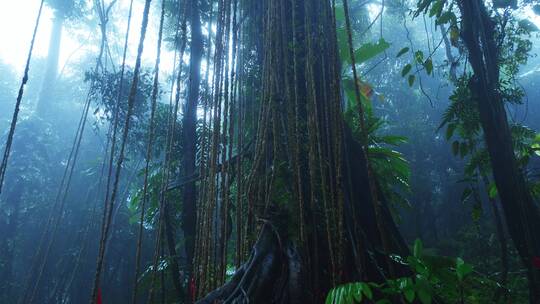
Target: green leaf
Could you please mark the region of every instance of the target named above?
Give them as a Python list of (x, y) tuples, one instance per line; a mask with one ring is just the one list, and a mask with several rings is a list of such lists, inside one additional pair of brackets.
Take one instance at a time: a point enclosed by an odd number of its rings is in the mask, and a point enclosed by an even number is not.
[(450, 32), (450, 36), (451, 44), (455, 47), (457, 47), (460, 33), (458, 28), (456, 27), (458, 26), (452, 26)]
[(341, 5), (336, 5), (335, 11), (335, 15), (336, 21), (341, 22), (343, 22), (345, 20), (344, 7)]
[(471, 265), (465, 263), (464, 260), (458, 257), (456, 260), (456, 273), (458, 277), (458, 278), (461, 282), (468, 274), (472, 273), (473, 269)]
[(339, 53), (341, 60), (349, 64), (351, 63), (350, 53), (348, 40), (348, 36), (347, 32), (344, 27), (341, 27), (336, 30), (338, 43)]
[(413, 253), (414, 257), (418, 258), (421, 257), (423, 249), (423, 245), (421, 240), (420, 239), (416, 239), (414, 245), (413, 249)]
[(382, 38), (376, 43), (366, 43), (361, 46), (354, 52), (356, 61), (359, 64), (363, 63), (376, 56), (380, 54), (390, 47), (390, 44)]
[(532, 144), (531, 147), (536, 155), (540, 156), (540, 133), (539, 133), (537, 134), (536, 134)]
[(436, 20), (436, 25), (439, 25), (446, 24), (451, 21), (453, 22), (451, 23), (455, 23), (456, 18), (457, 19), (454, 13), (450, 11), (448, 11), (439, 16)]
[(423, 52), (419, 50), (420, 51), (416, 51), (414, 56), (417, 62), (421, 64), (423, 63), (423, 60), (424, 56)]
[(408, 84), (411, 88), (412, 87), (415, 81), (415, 77), (416, 79), (415, 75), (409, 75), (408, 78)]
[(401, 73), (402, 77), (404, 77), (411, 71), (412, 67), (412, 65), (410, 64), (408, 64), (403, 67), (405, 68), (403, 68)]
[(367, 298), (371, 300), (373, 299), (373, 294), (371, 288), (368, 284), (364, 283), (361, 283), (361, 289), (363, 293), (366, 297)]
[(426, 291), (427, 290), (421, 289), (419, 290), (418, 291), (418, 298), (419, 298), (421, 303), (424, 304), (431, 304), (432, 300), (432, 298), (431, 294)]
[(335, 301), (336, 303), (340, 303), (344, 304), (346, 303), (345, 299), (346, 291), (346, 286), (342, 286), (342, 287), (338, 289), (337, 294)]
[(440, 16), (442, 9), (444, 5), (444, 1), (442, 0), (437, 0), (431, 7), (429, 14), (429, 17), (438, 16)]
[(396, 58), (398, 58), (408, 52), (410, 49), (409, 47), (405, 47), (403, 48), (397, 53)]
[(417, 9), (414, 14), (413, 16), (416, 17), (423, 12), (427, 12), (428, 9), (430, 4), (431, 4), (432, 0), (420, 0), (417, 5)]
[(498, 190), (495, 183), (490, 183), (488, 190), (489, 198), (491, 199), (495, 199), (498, 195)]
[(420, 260), (420, 259), (413, 256), (408, 256), (407, 259), (407, 263), (409, 264), (410, 268), (414, 270), (418, 275), (424, 275), (428, 274), (429, 270)]
[(425, 64), (423, 64), (426, 70), (426, 73), (429, 75), (431, 75), (433, 70), (433, 63), (431, 59), (429, 58), (423, 63)]
[(351, 284), (347, 284), (343, 286), (340, 288), (341, 292), (340, 296), (338, 299), (338, 303), (352, 303)]
[(407, 143), (407, 137), (394, 135), (384, 135), (386, 136), (377, 137), (379, 138), (379, 142), (382, 143), (396, 146), (398, 145)]
[(359, 283), (353, 283), (353, 297), (356, 302), (360, 303), (362, 302), (363, 294)]
[(531, 145), (531, 147), (536, 155), (540, 156), (540, 144), (536, 143), (535, 143)]
[(415, 299), (415, 293), (413, 289), (408, 289), (404, 291), (404, 296), (406, 300), (408, 303), (412, 303)]
[(530, 186), (531, 192), (533, 195), (535, 199), (536, 199), (540, 198), (540, 182), (536, 182), (538, 183), (534, 183)]
[(325, 304), (334, 304), (336, 290), (335, 288), (331, 290), (330, 291), (327, 296), (326, 299)]

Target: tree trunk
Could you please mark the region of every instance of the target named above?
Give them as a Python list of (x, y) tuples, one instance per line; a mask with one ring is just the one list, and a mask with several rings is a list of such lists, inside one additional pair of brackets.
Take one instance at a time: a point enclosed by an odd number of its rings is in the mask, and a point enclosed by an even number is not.
[[(319, 269), (310, 269), (302, 255), (299, 247), (285, 231), (280, 231), (270, 222), (266, 222), (263, 226), (249, 258), (236, 272), (229, 282), (208, 294), (196, 303), (201, 304), (224, 303), (322, 303), (328, 290), (314, 290), (310, 288), (314, 275), (319, 275), (322, 286), (329, 284), (329, 274)], [(344, 217), (346, 234), (344, 267), (341, 271), (345, 282), (365, 280), (379, 282), (384, 281), (389, 275), (387, 256), (382, 247), (382, 243), (375, 218), (375, 210), (371, 200), (365, 162), (361, 155), (361, 145), (353, 139), (350, 130), (346, 129), (345, 145), (348, 151), (345, 163), (349, 165), (348, 173), (352, 188), (346, 189), (352, 199), (345, 201), (345, 213)], [(380, 191), (379, 196), (382, 200), (383, 224), (390, 237), (391, 253), (407, 257), (408, 249), (392, 218), (383, 195)], [(393, 264), (396, 276), (409, 275), (408, 270), (401, 265)], [(327, 250), (320, 244), (321, 248), (311, 248), (310, 250), (323, 252)]]
[(174, 287), (176, 295), (178, 300), (182, 299), (185, 295), (182, 286), (181, 279), (180, 275), (181, 275), (178, 259), (179, 258), (176, 249), (176, 244), (174, 236), (174, 229), (171, 223), (169, 208), (169, 204), (165, 204), (164, 227), (165, 237), (166, 237), (169, 254), (170, 264), (171, 262), (171, 277)]
[(457, 71), (456, 71), (458, 64), (452, 53), (452, 46), (450, 40), (449, 40), (447, 31), (442, 23), (439, 27), (441, 31), (442, 40), (443, 40), (445, 47), (445, 52), (449, 67), (449, 78), (452, 82), (456, 83), (458, 78), (457, 75)]
[(540, 214), (528, 188), (523, 174), (517, 164), (514, 153), (512, 139), (503, 100), (499, 92), (500, 85), (499, 80), (498, 50), (495, 39), (495, 25), (488, 13), (483, 1), (479, 0), (467, 1), (462, 0), (458, 3), (462, 14), (462, 37), (469, 52), (469, 60), (474, 72), (474, 77), (470, 85), (471, 90), (478, 102), (480, 118), (493, 171), (495, 181), (501, 201), (510, 235), (528, 272), (530, 295), (530, 303), (538, 303), (540, 299), (540, 270), (536, 264), (540, 256)]
[[(387, 277), (407, 275), (407, 270), (389, 259), (389, 254), (408, 255), (408, 250), (393, 221), (383, 194), (377, 190), (378, 201), (372, 196), (366, 156), (362, 145), (354, 140), (352, 133), (343, 120), (339, 61), (335, 25), (329, 0), (264, 0), (247, 4), (245, 29), (252, 35), (240, 48), (250, 55), (260, 56), (262, 65), (251, 64), (262, 81), (261, 86), (252, 88), (260, 95), (249, 101), (258, 107), (256, 130), (249, 133), (256, 138), (249, 176), (238, 176), (246, 179), (246, 186), (240, 196), (246, 200), (247, 210), (238, 220), (247, 240), (242, 246), (252, 244), (250, 238), (258, 234), (249, 258), (238, 270), (229, 282), (200, 299), (199, 303), (323, 303), (328, 291), (338, 284), (354, 281), (372, 281), (383, 282)], [(216, 249), (204, 244), (201, 265), (197, 265), (197, 276), (202, 277), (200, 286), (203, 294), (221, 278), (219, 269), (216, 281), (212, 256)], [(210, 225), (198, 229), (199, 233), (214, 230)], [(219, 196), (212, 199), (210, 206), (215, 206)], [(214, 214), (214, 210), (204, 210), (203, 214)], [(200, 238), (207, 238), (206, 234), (200, 234)], [(201, 220), (203, 225), (211, 222)], [(211, 179), (207, 183), (217, 183)]]
[(499, 241), (500, 249), (501, 266), (502, 268), (499, 282), (502, 287), (497, 290), (494, 296), (494, 299), (497, 303), (502, 293), (503, 297), (503, 302), (507, 303), (508, 294), (508, 290), (507, 286), (508, 280), (509, 263), (508, 254), (508, 246), (503, 224), (500, 213), (499, 208), (495, 199), (490, 199), (489, 202), (491, 206), (493, 211), (494, 219), (496, 225), (497, 235)]
[[(197, 132), (196, 128), (197, 124), (197, 108), (199, 97), (201, 60), (203, 53), (203, 39), (201, 30), (200, 11), (198, 0), (191, 0), (190, 10), (191, 36), (190, 64), (189, 79), (189, 88), (187, 100), (184, 110), (183, 123), (183, 150), (184, 154), (182, 160), (183, 176), (189, 177), (196, 174), (196, 152)], [(184, 233), (186, 257), (186, 271), (188, 282), (190, 282), (194, 253), (197, 215), (196, 208), (197, 195), (196, 182), (197, 181), (193, 180), (184, 184), (183, 191), (182, 228)], [(191, 298), (187, 296), (186, 301), (190, 302)]]
[(44, 77), (41, 86), (41, 88), (37, 105), (37, 113), (42, 116), (50, 114), (53, 103), (52, 98), (54, 98), (54, 91), (55, 85), (58, 75), (58, 68), (61, 45), (63, 26), (65, 20), (61, 13), (55, 13), (49, 43), (49, 47), (46, 65)]

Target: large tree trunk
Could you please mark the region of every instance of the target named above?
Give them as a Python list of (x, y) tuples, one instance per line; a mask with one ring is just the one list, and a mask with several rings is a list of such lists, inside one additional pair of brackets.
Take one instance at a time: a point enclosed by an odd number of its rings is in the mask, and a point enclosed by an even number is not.
[[(228, 303), (322, 303), (328, 291), (330, 276), (320, 269), (309, 269), (303, 258), (298, 244), (292, 240), (286, 231), (280, 230), (270, 222), (265, 222), (248, 260), (239, 268), (229, 282), (198, 301), (199, 304)], [(343, 163), (348, 165), (348, 172), (351, 188), (346, 189), (351, 199), (345, 201), (345, 211), (344, 216), (346, 235), (344, 261), (342, 271), (344, 282), (365, 280), (381, 282), (390, 276), (387, 262), (388, 252), (384, 251), (375, 215), (375, 210), (370, 195), (368, 176), (360, 144), (353, 139), (349, 129), (345, 129), (345, 146), (348, 151)], [(390, 238), (390, 253), (407, 256), (408, 249), (393, 220), (382, 193), (378, 193), (382, 201), (383, 224)], [(327, 287), (323, 290), (314, 290), (310, 288), (314, 275), (318, 275), (322, 285)], [(395, 277), (409, 274), (408, 270), (401, 265), (393, 264)], [(323, 252), (327, 250), (322, 244), (320, 248), (311, 248), (310, 250)]]
[(513, 240), (524, 264), (528, 271), (531, 303), (538, 303), (540, 299), (540, 270), (537, 264), (540, 257), (540, 214), (528, 188), (523, 174), (517, 164), (513, 148), (512, 138), (502, 97), (500, 93), (498, 54), (499, 54), (495, 39), (495, 25), (488, 13), (483, 1), (479, 0), (463, 0), (458, 3), (462, 14), (462, 36), (469, 53), (469, 59), (474, 72), (474, 77), (470, 84), (471, 90), (477, 99), (481, 122), (492, 166), (494, 177), (506, 219), (509, 233)]
[[(336, 32), (330, 0), (265, 0), (249, 4), (245, 25), (253, 35), (242, 48), (249, 54), (257, 53), (262, 59), (262, 67), (253, 67), (261, 76), (262, 86), (254, 88), (259, 95), (260, 107), (257, 116), (257, 130), (252, 131), (255, 141), (250, 173), (246, 180), (247, 185), (240, 196), (247, 199), (247, 211), (238, 221), (246, 230), (245, 236), (247, 240), (259, 230), (258, 237), (248, 259), (228, 283), (206, 295), (198, 303), (323, 303), (328, 291), (339, 283), (365, 280), (383, 282), (387, 277), (405, 275), (408, 271), (388, 258), (390, 254), (407, 255), (408, 250), (393, 221), (382, 193), (371, 191), (366, 155), (362, 145), (354, 140), (351, 132), (345, 124), (341, 110), (341, 84)], [(212, 268), (215, 262), (196, 266), (204, 280), (221, 280), (219, 270), (216, 279)], [(203, 254), (216, 252), (211, 249), (204, 248)], [(212, 198), (212, 207), (218, 199)], [(371, 197), (375, 192), (379, 198)]]
[[(190, 10), (191, 36), (190, 63), (189, 82), (188, 97), (184, 108), (183, 125), (183, 150), (184, 154), (182, 160), (183, 176), (188, 177), (195, 175), (196, 173), (197, 112), (197, 108), (199, 97), (201, 60), (203, 53), (203, 39), (201, 29), (200, 8), (197, 0), (191, 0)], [(188, 278), (188, 282), (191, 281), (192, 264), (194, 253), (197, 215), (196, 208), (197, 196), (196, 181), (193, 180), (184, 184), (183, 191), (182, 228), (184, 233), (186, 257), (186, 273)], [(187, 296), (186, 301), (190, 302), (191, 298)]]
[(50, 37), (48, 53), (44, 77), (41, 86), (37, 107), (37, 113), (40, 115), (47, 115), (51, 110), (51, 106), (53, 103), (52, 98), (54, 98), (54, 91), (55, 85), (58, 75), (58, 68), (61, 45), (63, 26), (65, 20), (61, 13), (55, 13)]

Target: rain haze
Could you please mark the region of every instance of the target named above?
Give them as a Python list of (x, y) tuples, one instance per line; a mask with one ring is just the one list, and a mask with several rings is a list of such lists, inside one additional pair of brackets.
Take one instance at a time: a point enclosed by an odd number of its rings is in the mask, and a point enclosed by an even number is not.
[(540, 303), (540, 0), (6, 0), (0, 6), (0, 304), (225, 303), (285, 304), (290, 303), (463, 303)]

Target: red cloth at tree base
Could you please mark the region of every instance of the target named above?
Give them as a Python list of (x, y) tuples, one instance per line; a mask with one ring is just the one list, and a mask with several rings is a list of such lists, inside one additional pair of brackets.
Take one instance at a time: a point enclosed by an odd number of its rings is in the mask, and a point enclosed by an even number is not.
[(195, 278), (193, 277), (192, 276), (190, 282), (189, 287), (191, 298), (194, 301), (196, 297), (196, 287)]
[(98, 291), (96, 304), (103, 304), (102, 299), (101, 289), (99, 288), (98, 287)]
[(532, 261), (533, 267), (536, 267), (534, 268), (540, 269), (540, 257), (533, 257)]

